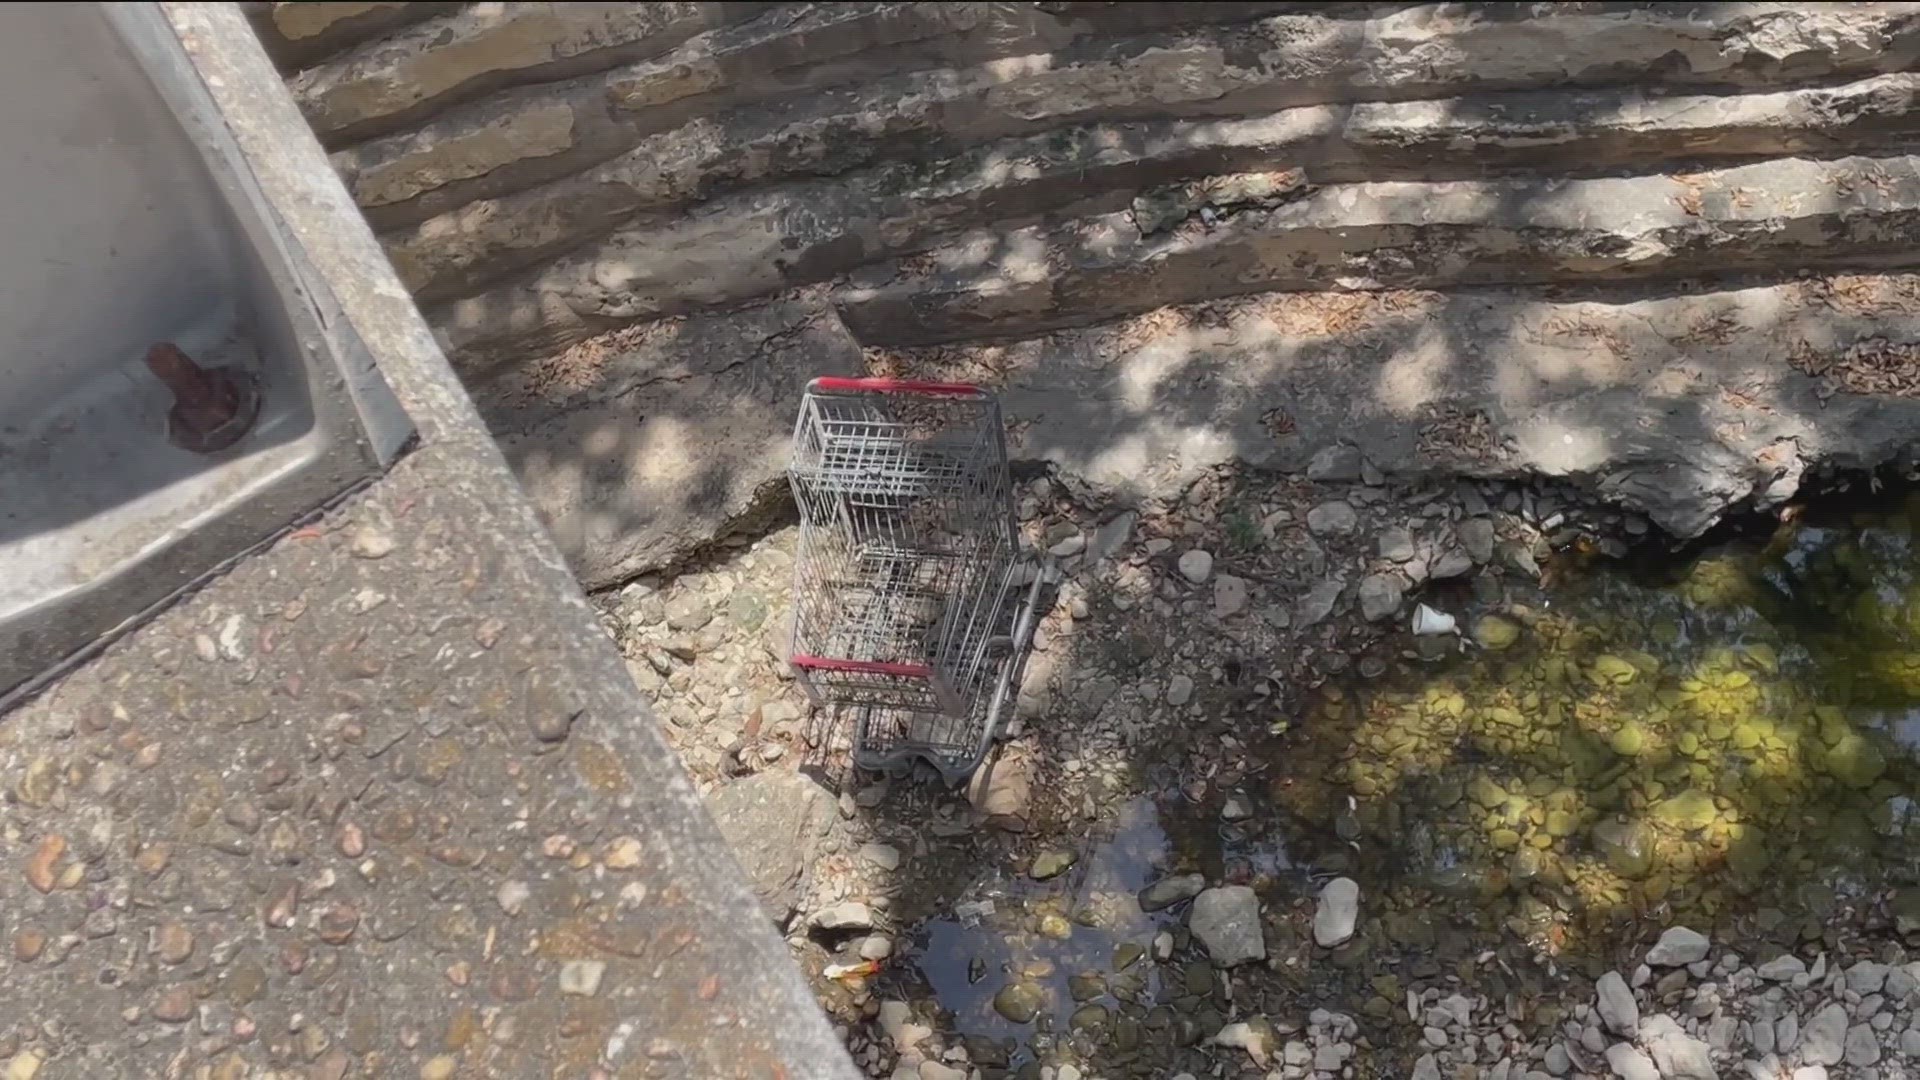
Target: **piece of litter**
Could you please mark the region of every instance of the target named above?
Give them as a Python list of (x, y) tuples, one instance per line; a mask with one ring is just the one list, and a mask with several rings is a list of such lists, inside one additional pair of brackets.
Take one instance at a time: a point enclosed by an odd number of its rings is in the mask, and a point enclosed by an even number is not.
[(1423, 603), (1417, 605), (1411, 621), (1411, 632), (1418, 636), (1430, 636), (1457, 632), (1457, 622), (1452, 615), (1438, 611)]

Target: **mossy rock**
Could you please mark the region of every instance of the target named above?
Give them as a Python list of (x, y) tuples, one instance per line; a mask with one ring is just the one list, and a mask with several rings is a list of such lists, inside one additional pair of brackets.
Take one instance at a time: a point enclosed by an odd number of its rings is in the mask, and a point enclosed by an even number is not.
[(1654, 859), (1654, 839), (1649, 830), (1642, 824), (1615, 817), (1596, 823), (1589, 835), (1593, 845), (1613, 871), (1623, 877), (1634, 879), (1643, 878), (1652, 870)]
[(1856, 733), (1850, 733), (1828, 747), (1822, 762), (1826, 772), (1842, 783), (1854, 788), (1867, 788), (1885, 772), (1887, 765), (1884, 755), (1872, 740)]
[(1712, 824), (1718, 816), (1718, 811), (1711, 796), (1697, 788), (1688, 788), (1677, 795), (1654, 804), (1651, 811), (1655, 819), (1676, 828), (1687, 831), (1703, 829)]
[(1520, 636), (1520, 627), (1508, 619), (1495, 615), (1486, 615), (1477, 621), (1474, 628), (1474, 638), (1482, 647), (1491, 651), (1502, 651), (1512, 646)]
[(1111, 1015), (1106, 1007), (1098, 1004), (1088, 1004), (1080, 1007), (1071, 1014), (1068, 1024), (1069, 1030), (1078, 1034), (1084, 1034), (1096, 1038), (1105, 1034), (1111, 1021)]
[(1623, 757), (1636, 757), (1646, 749), (1648, 738), (1646, 730), (1640, 724), (1630, 722), (1614, 733), (1609, 742), (1611, 749), (1617, 754)]
[(1028, 982), (1015, 982), (1004, 987), (994, 996), (993, 1005), (996, 1012), (1011, 1023), (1020, 1024), (1030, 1023), (1047, 1005), (1047, 995), (1045, 990), (1036, 984)]
[(1639, 673), (1638, 669), (1629, 661), (1621, 657), (1610, 654), (1602, 654), (1594, 659), (1590, 668), (1590, 678), (1595, 682), (1602, 685), (1625, 685), (1633, 682)]
[(1042, 916), (1038, 922), (1037, 931), (1041, 936), (1057, 940), (1064, 940), (1072, 936), (1073, 930), (1072, 922), (1064, 916), (1056, 913), (1049, 913)]
[(1478, 774), (1467, 785), (1467, 794), (1481, 807), (1490, 810), (1505, 803), (1509, 795), (1504, 788), (1485, 774)]
[(1057, 876), (1071, 867), (1076, 862), (1076, 854), (1070, 851), (1056, 849), (1041, 852), (1035, 856), (1031, 864), (1029, 874), (1035, 880), (1047, 880)]

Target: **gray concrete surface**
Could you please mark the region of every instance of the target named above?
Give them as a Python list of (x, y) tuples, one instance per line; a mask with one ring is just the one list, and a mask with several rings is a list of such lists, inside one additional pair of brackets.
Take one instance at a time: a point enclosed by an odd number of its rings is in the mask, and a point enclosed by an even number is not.
[(839, 1077), (852, 1075), (840, 1049), (576, 585), (367, 231), (350, 226), (352, 207), (232, 6), (167, 5), (264, 190), (422, 432), (422, 444), (365, 494), (212, 582), (0, 722), (0, 787), (11, 805), (0, 832), (0, 1059), (10, 1078), (133, 1076), (594, 1076)]

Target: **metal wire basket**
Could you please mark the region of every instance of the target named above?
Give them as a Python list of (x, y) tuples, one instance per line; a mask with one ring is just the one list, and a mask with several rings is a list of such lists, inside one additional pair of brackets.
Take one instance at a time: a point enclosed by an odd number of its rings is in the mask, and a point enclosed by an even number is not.
[[(972, 772), (990, 744), (1017, 665), (1017, 648), (1029, 638), (1041, 576), (1020, 560), (1001, 414), (993, 395), (970, 385), (879, 379), (816, 378), (809, 384), (795, 425), (790, 479), (801, 518), (790, 665), (815, 705), (856, 708), (855, 763), (879, 770), (924, 757), (951, 780)], [(1028, 584), (1023, 602), (1013, 602), (1018, 583)]]

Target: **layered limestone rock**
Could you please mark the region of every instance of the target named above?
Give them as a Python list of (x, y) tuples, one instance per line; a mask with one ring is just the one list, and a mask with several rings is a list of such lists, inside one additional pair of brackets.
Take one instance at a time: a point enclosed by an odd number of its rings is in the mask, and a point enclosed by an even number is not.
[(1007, 392), (1019, 454), (1131, 500), (1168, 497), (1201, 469), (1231, 462), (1294, 470), (1357, 423), (1369, 459), (1386, 470), (1569, 475), (1690, 535), (1735, 504), (1784, 498), (1809, 468), (1871, 465), (1899, 453), (1915, 424), (1906, 395), (1920, 204), (1920, 3), (1491, 5), (1375, 3), (681, 3), (253, 4), (248, 7), (302, 105), (585, 578), (602, 584), (679, 558), (777, 500), (788, 412), (804, 375), (871, 364), (968, 367)]

